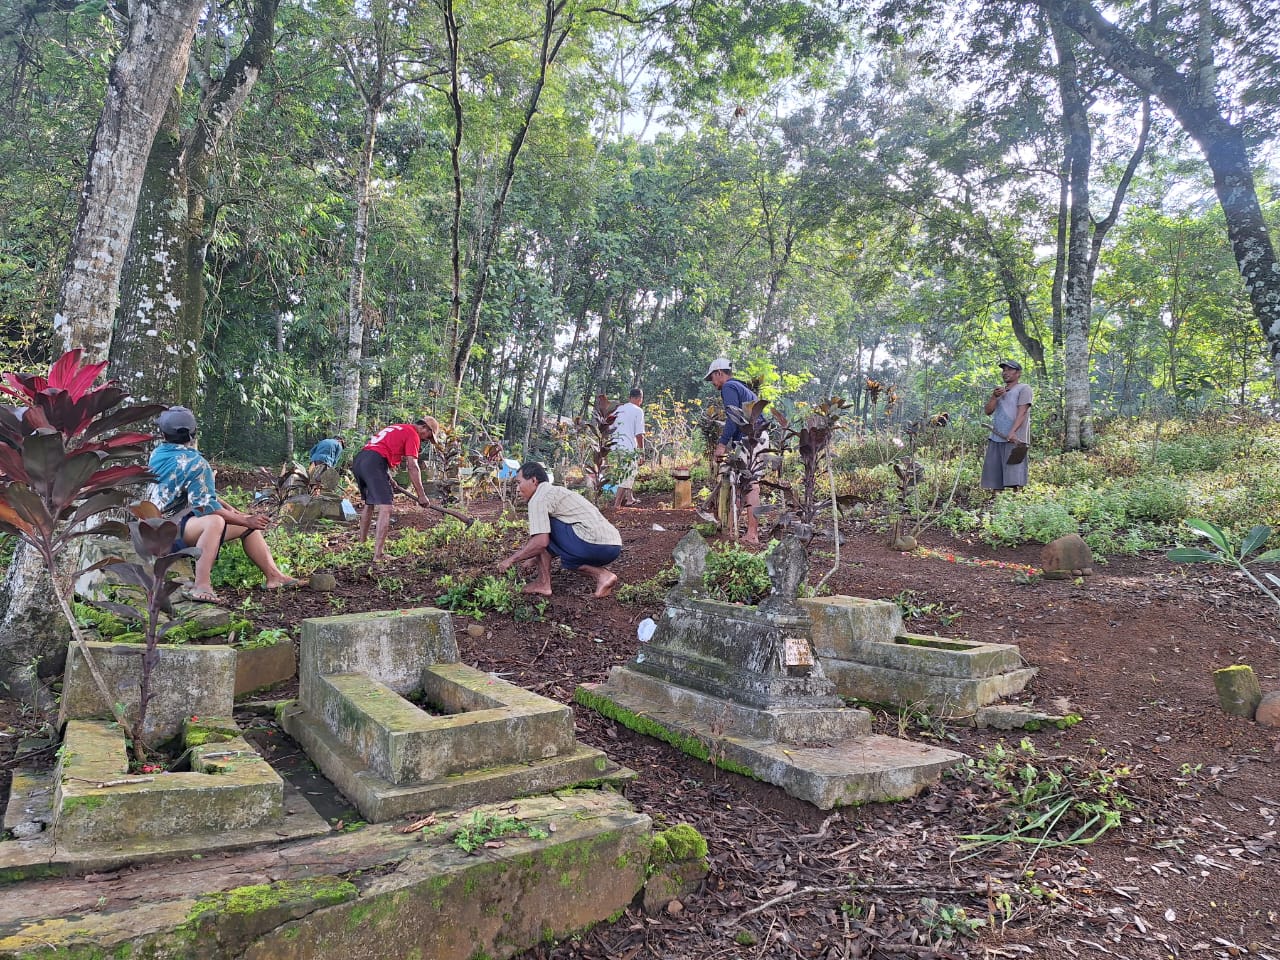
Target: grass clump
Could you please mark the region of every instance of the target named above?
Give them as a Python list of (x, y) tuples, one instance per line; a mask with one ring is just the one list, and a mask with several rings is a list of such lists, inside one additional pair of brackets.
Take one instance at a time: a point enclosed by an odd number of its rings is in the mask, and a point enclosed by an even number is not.
[(1089, 845), (1120, 824), (1125, 813), (1133, 809), (1136, 803), (1124, 787), (1132, 772), (1129, 766), (1114, 762), (1103, 750), (1097, 758), (1041, 757), (1031, 742), (1025, 739), (1012, 751), (1001, 741), (954, 769), (953, 773), (975, 785), (986, 787), (992, 795), (992, 804), (1000, 813), (1000, 819), (980, 832), (959, 836), (963, 843), (957, 850), (975, 855), (989, 846), (1005, 843), (1025, 844), (1033, 848)]

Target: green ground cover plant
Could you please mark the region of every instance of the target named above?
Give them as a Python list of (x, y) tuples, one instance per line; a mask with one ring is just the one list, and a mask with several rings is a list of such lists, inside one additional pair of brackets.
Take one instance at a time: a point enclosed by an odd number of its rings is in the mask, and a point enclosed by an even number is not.
[(486, 574), (475, 575), (461, 574), (446, 574), (435, 582), (444, 592), (435, 598), (438, 607), (481, 621), (489, 613), (509, 614), (517, 621), (541, 620), (545, 612), (547, 600), (522, 593), (522, 580), (517, 570), (512, 568), (502, 575)]
[[(974, 424), (955, 425), (930, 442), (917, 444), (914, 459), (922, 471), (913, 493), (938, 507), (937, 525), (959, 538), (975, 538), (995, 547), (1047, 542), (1068, 533), (1081, 534), (1101, 563), (1108, 557), (1169, 548), (1182, 542), (1184, 519), (1197, 516), (1220, 527), (1230, 537), (1238, 539), (1258, 523), (1280, 530), (1280, 473), (1272, 466), (1280, 456), (1280, 425), (1264, 418), (1240, 416), (1160, 421), (1121, 420), (1100, 426), (1097, 445), (1092, 450), (1057, 453), (1043, 443), (1033, 444), (1030, 484), (1017, 494), (995, 496), (979, 488), (982, 443), (965, 448)], [(901, 482), (890, 462), (902, 450), (879, 432), (843, 443), (836, 452), (838, 498), (843, 514), (887, 527)], [(953, 483), (956, 496), (947, 499)]]
[(977, 855), (990, 846), (1007, 843), (1027, 845), (1033, 849), (1090, 844), (1121, 824), (1123, 816), (1137, 805), (1125, 786), (1132, 770), (1102, 750), (1095, 756), (1080, 758), (1067, 756), (1053, 757), (1040, 755), (1031, 740), (1024, 739), (1012, 750), (1001, 740), (953, 770), (953, 775), (990, 789), (998, 818), (981, 832), (960, 836), (959, 852)]
[(546, 839), (549, 834), (544, 829), (524, 823), (514, 817), (477, 812), (465, 823), (455, 828), (444, 825), (426, 827), (423, 831), (438, 834), (452, 830), (449, 840), (465, 853), (472, 854), (488, 846), (504, 846), (506, 839), (521, 836), (533, 839)]
[(773, 540), (764, 552), (754, 553), (733, 544), (717, 544), (708, 552), (702, 586), (708, 598), (735, 603), (756, 605), (769, 595), (772, 585), (768, 575), (766, 557), (777, 544)]

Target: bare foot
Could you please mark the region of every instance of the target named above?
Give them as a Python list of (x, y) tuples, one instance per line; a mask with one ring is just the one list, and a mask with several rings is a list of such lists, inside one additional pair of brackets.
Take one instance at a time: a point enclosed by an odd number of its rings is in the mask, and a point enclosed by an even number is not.
[(306, 585), (305, 581), (294, 578), (285, 577), (277, 581), (267, 581), (265, 585), (265, 589), (270, 590), (275, 590), (287, 588), (299, 588)]
[(598, 598), (605, 598), (611, 595), (612, 591), (618, 582), (618, 577), (612, 573), (606, 573), (604, 577), (600, 578), (597, 582), (597, 588), (593, 593), (593, 597)]
[(552, 593), (551, 587), (535, 581), (526, 584), (522, 589), (523, 593), (540, 595), (550, 597)]

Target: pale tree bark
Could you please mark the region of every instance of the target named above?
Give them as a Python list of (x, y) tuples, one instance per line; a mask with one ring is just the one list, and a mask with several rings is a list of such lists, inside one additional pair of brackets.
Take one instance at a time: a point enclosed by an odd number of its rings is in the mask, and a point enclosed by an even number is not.
[(372, 184), (372, 162), (380, 107), (367, 105), (361, 153), (355, 186), (355, 219), (346, 311), (346, 338), (341, 381), (341, 403), (338, 420), (339, 430), (350, 430), (357, 425), (359, 416), (361, 375), (364, 362), (365, 326), (364, 322), (366, 271)]
[[(1258, 198), (1251, 164), (1240, 125), (1230, 122), (1217, 104), (1211, 44), (1202, 44), (1199, 62), (1184, 70), (1143, 48), (1133, 34), (1106, 20), (1089, 0), (1024, 0), (1048, 12), (1086, 40), (1111, 68), (1144, 92), (1160, 100), (1198, 144), (1213, 174), (1215, 189), (1226, 222), (1229, 240), (1256, 320), (1269, 345), (1274, 378), (1280, 387), (1280, 269)], [(1208, 38), (1207, 26), (1200, 39)]]
[(355, 213), (345, 321), (345, 340), (340, 379), (341, 396), (337, 418), (338, 429), (353, 430), (359, 422), (362, 375), (365, 365), (365, 309), (369, 226), (373, 196), (373, 160), (380, 118), (391, 92), (389, 82), (391, 67), (393, 25), (387, 3), (380, 0), (370, 8), (372, 36), (367, 47), (357, 44), (342, 51), (347, 74), (359, 93), (364, 108), (361, 149), (354, 180)]
[(119, 280), (132, 230), (147, 157), (173, 90), (184, 74), (203, 0), (139, 0), (131, 5), (128, 37), (109, 73), (104, 106), (91, 146), (76, 228), (73, 233), (54, 321), (55, 330), (66, 346), (84, 348), (88, 360), (108, 359), (119, 292)]
[(1149, 101), (1145, 101), (1136, 145), (1113, 196), (1108, 216), (1095, 220), (1091, 211), (1092, 134), (1086, 101), (1080, 85), (1074, 35), (1056, 17), (1050, 16), (1050, 27), (1058, 61), (1058, 84), (1061, 104), (1067, 191), (1065, 230), (1059, 229), (1059, 261), (1063, 268), (1063, 380), (1064, 450), (1074, 450), (1093, 446), (1094, 439), (1090, 391), (1090, 337), (1092, 322), (1092, 294), (1098, 260), (1105, 237), (1117, 220), (1130, 182), (1143, 156), (1150, 127)]
[(198, 347), (203, 332), (204, 264), (217, 217), (208, 214), (208, 183), (219, 143), (246, 102), (271, 53), (278, 0), (256, 0), (250, 12), (249, 33), (245, 43), (218, 78), (199, 72), (200, 98), (194, 122), (185, 132), (180, 126), (180, 95), (172, 96), (150, 153), (125, 267), (110, 356), (112, 372), (127, 384), (135, 398), (193, 404), (196, 395)]
[[(103, 109), (90, 149), (76, 227), (73, 232), (53, 325), (65, 348), (81, 347), (90, 361), (108, 360), (120, 279), (147, 158), (171, 91), (183, 75), (203, 0), (141, 0), (131, 5), (128, 36), (108, 76)], [(0, 679), (10, 695), (41, 700), (40, 663), (58, 664), (65, 652), (68, 628), (51, 599), (45, 571), (32, 549), (19, 548), (0, 588)]]
[(1063, 327), (1063, 375), (1064, 449), (1073, 450), (1089, 445), (1092, 439), (1089, 369), (1089, 335), (1091, 320), (1091, 278), (1087, 270), (1090, 221), (1090, 182), (1092, 155), (1092, 138), (1087, 110), (1080, 96), (1073, 40), (1062, 25), (1051, 18), (1051, 27), (1058, 56), (1058, 84), (1061, 101), (1063, 134), (1068, 184), (1068, 205), (1065, 237)]

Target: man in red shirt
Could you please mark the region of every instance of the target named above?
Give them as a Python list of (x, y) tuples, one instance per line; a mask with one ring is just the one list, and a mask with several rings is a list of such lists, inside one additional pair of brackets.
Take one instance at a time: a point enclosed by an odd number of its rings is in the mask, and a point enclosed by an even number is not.
[(395, 486), (391, 474), (404, 460), (419, 506), (430, 504), (423, 487), (418, 459), (423, 441), (433, 441), (440, 424), (429, 415), (411, 423), (395, 424), (384, 429), (371, 438), (353, 461), (352, 467), (364, 504), (360, 515), (359, 536), (362, 543), (367, 540), (373, 508), (377, 507), (373, 561), (383, 560), (383, 548), (390, 525)]

